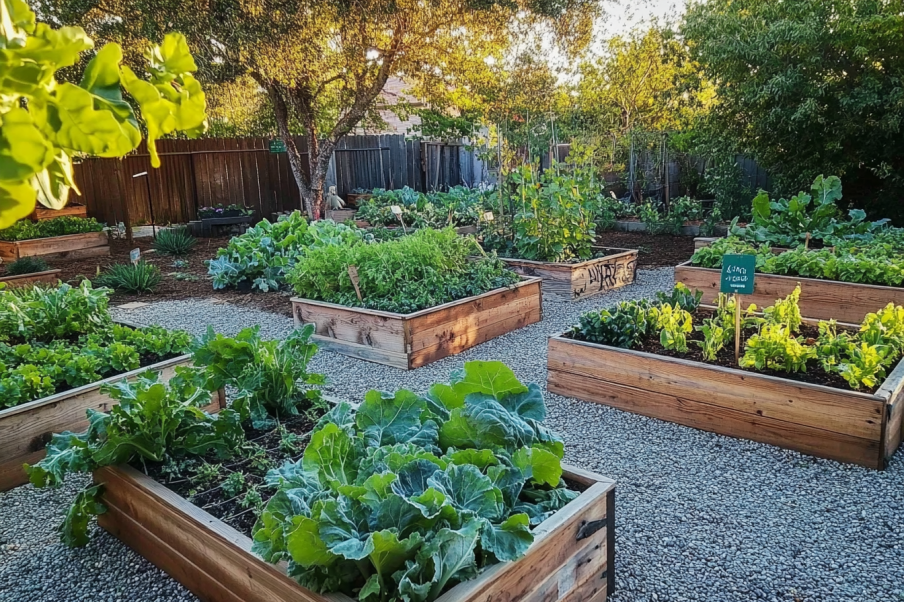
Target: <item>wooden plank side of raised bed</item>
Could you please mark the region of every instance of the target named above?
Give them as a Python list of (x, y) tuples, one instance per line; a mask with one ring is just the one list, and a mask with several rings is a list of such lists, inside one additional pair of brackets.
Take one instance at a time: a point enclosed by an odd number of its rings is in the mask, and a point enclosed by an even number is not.
[(277, 566), (267, 563), (251, 553), (251, 539), (193, 505), (154, 480), (127, 466), (103, 468), (95, 472), (95, 482), (105, 484), (104, 501), (112, 510), (98, 518), (99, 524), (206, 602), (236, 601), (259, 602), (295, 601), (302, 602), (350, 602), (346, 596), (322, 596), (299, 586)]
[(55, 255), (73, 251), (97, 247), (102, 247), (108, 245), (108, 233), (103, 232), (92, 232), (60, 236), (21, 241), (17, 243), (19, 256), (34, 256)]
[(879, 459), (882, 454), (880, 442), (831, 432), (717, 406), (696, 399), (651, 392), (643, 389), (616, 384), (587, 376), (550, 370), (547, 384), (548, 392), (600, 404), (698, 429), (769, 444), (817, 456), (876, 469), (884, 469), (884, 463)]
[(889, 461), (904, 440), (904, 361), (900, 361), (876, 393), (876, 395), (887, 399), (887, 421), (885, 431), (884, 451), (886, 461)]
[(638, 253), (636, 250), (624, 250), (623, 252), (578, 264), (572, 272), (571, 293), (572, 298), (576, 300), (581, 299), (608, 291), (617, 289), (635, 282)]
[(874, 441), (880, 441), (886, 401), (879, 397), (718, 366), (642, 352), (612, 348), (553, 336), (549, 341), (548, 367), (551, 371), (571, 373), (682, 399), (704, 401), (708, 404), (740, 412)]
[[(151, 366), (108, 378), (98, 382), (0, 411), (0, 492), (28, 482), (28, 478), (22, 467), (23, 463), (34, 463), (44, 457), (46, 445), (53, 434), (66, 431), (81, 432), (89, 426), (86, 413), (89, 408), (104, 412), (117, 402), (99, 391), (102, 384), (117, 382), (125, 378), (132, 379), (149, 369), (161, 371), (161, 380), (168, 381), (175, 373), (175, 367), (191, 364), (190, 356), (181, 356)], [(219, 391), (213, 396), (211, 404), (203, 409), (216, 412), (226, 403)]]
[(309, 323), (315, 325), (315, 333), (323, 339), (331, 339), (337, 342), (347, 342), (395, 353), (406, 353), (405, 332), (402, 315), (359, 308), (351, 308), (333, 304), (328, 304), (293, 298), (293, 310), (296, 326)]
[[(475, 579), (458, 585), (438, 598), (436, 602), (508, 602), (514, 600), (526, 602), (555, 602), (581, 599), (568, 596), (586, 587), (595, 594), (609, 588), (609, 547), (613, 542), (608, 520), (614, 485), (610, 482), (596, 483), (581, 494), (578, 498), (535, 529), (535, 540), (524, 557), (513, 563), (505, 563), (492, 566)], [(583, 537), (582, 529), (593, 532)]]
[(541, 320), (542, 304), (541, 282), (538, 278), (520, 283), (515, 289), (503, 289), (469, 299), (440, 306), (428, 312), (419, 312), (408, 319), (408, 328), (410, 333), (409, 352), (415, 353), (438, 346), (457, 338), (462, 338), (462, 342), (449, 348), (457, 349), (460, 344), (482, 338), (477, 343), (471, 342), (470, 347), (486, 340), (484, 332), (493, 330), (493, 325), (513, 319), (520, 319), (522, 326)]
[[(785, 276), (757, 273), (753, 295), (744, 296), (744, 304), (754, 303), (761, 307), (767, 307), (790, 294), (799, 283), (801, 287), (800, 307), (802, 316), (822, 320), (834, 319), (840, 322), (860, 324), (868, 313), (873, 313), (883, 308), (889, 303), (904, 305), (904, 288), (851, 283), (791, 276)], [(675, 267), (675, 282), (682, 282), (689, 287), (703, 291), (703, 302), (709, 304), (718, 298), (721, 270), (698, 267), (685, 263)]]
[(57, 269), (27, 274), (23, 274), (11, 276), (0, 277), (0, 282), (11, 288), (19, 288), (28, 286), (32, 286), (36, 284), (54, 284), (58, 282), (61, 270)]

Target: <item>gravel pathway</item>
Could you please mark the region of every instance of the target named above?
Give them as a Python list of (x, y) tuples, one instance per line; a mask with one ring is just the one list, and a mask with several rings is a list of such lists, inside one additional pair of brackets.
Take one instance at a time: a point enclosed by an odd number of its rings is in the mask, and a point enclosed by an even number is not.
[[(878, 472), (817, 459), (766, 445), (724, 437), (549, 394), (550, 424), (566, 438), (566, 461), (617, 479), (617, 591), (611, 602), (706, 600), (716, 602), (759, 600), (880, 602), (904, 600), (904, 452), (900, 452), (886, 471)], [(79, 483), (77, 478), (60, 491), (34, 491), (29, 485), (0, 495), (0, 601), (195, 601), (192, 595), (105, 533), (98, 532), (87, 548), (71, 552), (58, 543), (54, 529)], [(357, 400), (370, 388), (423, 390), (434, 382), (446, 380), (450, 372), (472, 358), (505, 360), (523, 380), (545, 384), (546, 337), (571, 325), (582, 311), (671, 288), (672, 269), (640, 271), (638, 283), (609, 295), (574, 304), (545, 302), (544, 321), (410, 373), (325, 352), (319, 354), (311, 367), (330, 376), (329, 394)], [(208, 324), (227, 334), (260, 323), (265, 336), (283, 336), (293, 328), (290, 318), (196, 299), (158, 303), (145, 308), (117, 312), (124, 320), (203, 332)]]

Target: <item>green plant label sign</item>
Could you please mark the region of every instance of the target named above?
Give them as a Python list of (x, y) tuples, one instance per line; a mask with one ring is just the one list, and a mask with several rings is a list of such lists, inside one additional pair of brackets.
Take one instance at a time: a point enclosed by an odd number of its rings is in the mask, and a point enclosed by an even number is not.
[(130, 251), (130, 260), (133, 265), (138, 263), (140, 259), (141, 253), (139, 248), (137, 248)]
[(287, 151), (285, 143), (282, 139), (272, 139), (269, 143), (269, 149), (270, 153), (286, 153)]
[(735, 293), (745, 295), (753, 294), (756, 258), (754, 255), (742, 254), (728, 254), (723, 256), (720, 289), (721, 293)]

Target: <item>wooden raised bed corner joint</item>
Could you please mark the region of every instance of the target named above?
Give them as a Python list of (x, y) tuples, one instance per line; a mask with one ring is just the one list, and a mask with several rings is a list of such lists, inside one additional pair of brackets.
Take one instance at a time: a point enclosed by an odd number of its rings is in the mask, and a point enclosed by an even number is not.
[[(102, 468), (94, 473), (95, 482), (104, 484), (104, 502), (109, 511), (98, 517), (99, 524), (206, 602), (354, 602), (343, 594), (318, 594), (302, 587), (287, 576), (285, 564), (272, 565), (252, 554), (250, 539), (140, 472), (128, 466)], [(438, 602), (603, 602), (614, 587), (614, 482), (598, 475), (564, 465), (564, 478), (588, 487), (580, 496), (534, 529), (535, 540), (524, 557), (516, 561), (494, 565), (483, 571), (476, 579), (459, 584), (441, 596)]]
[(548, 346), (548, 391), (554, 393), (720, 434), (762, 442), (820, 457), (882, 470), (901, 443), (904, 412), (904, 361), (900, 362), (874, 394), (840, 389), (671, 357), (584, 342), (558, 335), (550, 338)]
[(315, 324), (314, 340), (322, 349), (404, 369), (414, 369), (448, 356), (456, 354), (496, 337), (540, 321), (542, 316), (541, 280), (537, 278), (524, 278), (512, 288), (504, 288), (408, 314), (402, 314), (340, 305), (292, 297), (293, 313), (296, 326), (306, 323)]
[[(70, 390), (0, 411), (0, 491), (5, 491), (28, 482), (28, 478), (22, 466), (25, 462), (33, 465), (45, 456), (45, 448), (53, 433), (60, 433), (65, 431), (82, 432), (88, 427), (86, 412), (88, 408), (106, 412), (114, 401), (100, 392), (101, 385), (134, 378), (148, 370), (160, 371), (164, 383), (174, 376), (176, 366), (191, 366), (191, 355), (184, 355)], [(202, 409), (214, 413), (225, 406), (225, 394), (221, 389), (212, 396), (211, 404)]]
[(631, 284), (636, 280), (637, 250), (621, 249), (607, 249), (596, 247), (598, 251), (611, 251), (609, 255), (577, 263), (557, 263), (505, 258), (500, 258), (510, 269), (523, 276), (535, 276), (543, 279), (543, 294), (556, 299), (566, 301), (583, 299)]

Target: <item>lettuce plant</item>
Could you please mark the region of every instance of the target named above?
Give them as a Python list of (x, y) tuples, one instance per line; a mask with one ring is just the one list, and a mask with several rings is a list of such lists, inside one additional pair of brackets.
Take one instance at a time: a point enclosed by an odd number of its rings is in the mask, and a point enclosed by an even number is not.
[(521, 558), (533, 541), (532, 529), (579, 494), (566, 488), (562, 479), (563, 442), (542, 424), (547, 412), (538, 386), (521, 384), (509, 368), (499, 362), (470, 362), (447, 384), (435, 384), (425, 397), (403, 390), (391, 394), (370, 391), (356, 412), (347, 404), (338, 405), (319, 423), (301, 460), (270, 471), (265, 482), (276, 490), (254, 528), (253, 550), (269, 562), (289, 561), (289, 574), (304, 586), (319, 592), (344, 592), (364, 602), (430, 602), (455, 583), (470, 579), (489, 564)]

